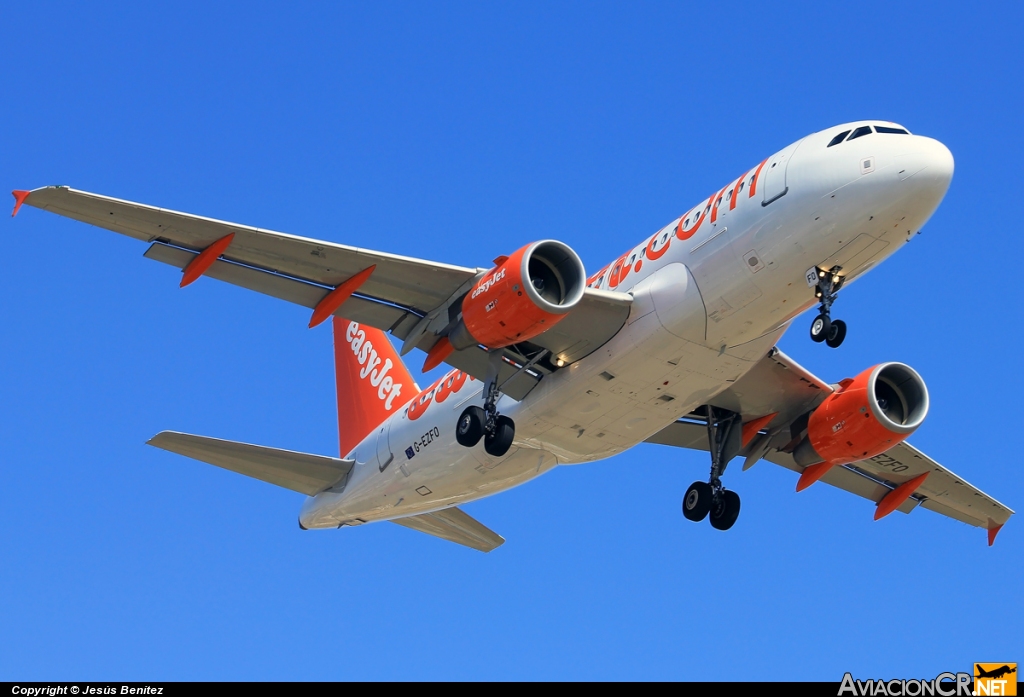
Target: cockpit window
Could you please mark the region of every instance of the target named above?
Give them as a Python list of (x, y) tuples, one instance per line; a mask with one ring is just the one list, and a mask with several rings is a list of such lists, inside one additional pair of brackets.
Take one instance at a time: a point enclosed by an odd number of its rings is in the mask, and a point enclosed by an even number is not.
[(843, 141), (850, 132), (850, 130), (847, 130), (840, 133), (833, 138), (829, 143), (827, 147), (831, 147)]
[(909, 132), (906, 130), (901, 128), (881, 126), (875, 126), (875, 132), (882, 134), (900, 134), (909, 135)]
[(871, 126), (863, 126), (854, 130), (847, 140), (852, 140), (868, 134), (872, 133), (872, 129)]

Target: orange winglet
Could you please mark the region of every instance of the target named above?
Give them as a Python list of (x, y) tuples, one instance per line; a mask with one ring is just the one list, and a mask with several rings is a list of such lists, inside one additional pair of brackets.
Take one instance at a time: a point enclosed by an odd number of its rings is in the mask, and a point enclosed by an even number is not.
[(988, 536), (988, 546), (993, 546), (996, 536), (1003, 526), (1004, 525), (997, 525), (987, 530)]
[(448, 357), (454, 350), (454, 348), (446, 335), (440, 339), (428, 352), (427, 357), (422, 368), (422, 372), (426, 372), (436, 367)]
[(760, 430), (770, 422), (777, 414), (776, 412), (752, 420), (742, 425), (741, 440), (742, 446), (746, 446)]
[(911, 480), (900, 485), (888, 493), (877, 505), (876, 511), (874, 515), (874, 520), (878, 520), (894, 511), (913, 494), (916, 489), (923, 483), (931, 472), (927, 472)]
[(340, 284), (319, 302), (313, 312), (308, 327), (312, 328), (320, 324), (333, 314), (370, 276), (377, 266), (371, 265)]
[(209, 268), (226, 250), (233, 240), (234, 232), (214, 242), (196, 256), (184, 269), (180, 287), (184, 287), (194, 282), (206, 272)]
[(15, 190), (11, 192), (16, 202), (12, 213), (12, 217), (16, 216), (21, 206), (25, 201), (31, 192), (22, 190)]

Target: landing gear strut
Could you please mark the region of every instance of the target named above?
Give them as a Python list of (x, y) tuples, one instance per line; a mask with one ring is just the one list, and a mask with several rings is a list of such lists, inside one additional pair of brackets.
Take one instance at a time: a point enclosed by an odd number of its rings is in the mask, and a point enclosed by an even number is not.
[(456, 439), (463, 446), (474, 447), (483, 436), (485, 451), (492, 456), (499, 457), (505, 455), (511, 446), (515, 436), (515, 425), (511, 418), (498, 414), (496, 405), (500, 395), (497, 379), (501, 363), (501, 351), (492, 351), (489, 356), (488, 374), (484, 386), (484, 404), (482, 408), (478, 406), (469, 406), (460, 415), (456, 428)]
[(727, 531), (735, 522), (740, 512), (740, 499), (736, 493), (725, 489), (720, 480), (729, 462), (741, 449), (742, 427), (740, 414), (706, 405), (708, 435), (712, 463), (708, 482), (694, 482), (688, 489), (684, 497), (682, 506), (684, 517), (693, 521), (700, 521), (707, 517), (714, 528)]
[(811, 339), (816, 342), (825, 342), (830, 348), (836, 348), (842, 344), (845, 338), (847, 330), (845, 322), (841, 320), (832, 320), (830, 316), (831, 307), (837, 296), (838, 291), (842, 287), (845, 277), (840, 275), (843, 267), (833, 266), (829, 271), (816, 267), (808, 271), (808, 282), (814, 286), (816, 297), (820, 298), (819, 314), (813, 319), (810, 331)]

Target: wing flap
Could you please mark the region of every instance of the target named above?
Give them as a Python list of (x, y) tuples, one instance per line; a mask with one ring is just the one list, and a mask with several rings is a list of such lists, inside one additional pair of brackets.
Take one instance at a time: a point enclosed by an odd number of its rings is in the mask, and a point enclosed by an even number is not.
[[(874, 476), (897, 485), (926, 472), (930, 475), (918, 488), (917, 495), (923, 499), (923, 507), (972, 525), (988, 529), (1005, 523), (1013, 513), (1011, 509), (972, 485), (962, 477), (949, 470), (906, 441), (895, 446), (885, 453), (874, 458), (854, 463), (858, 468), (862, 468)], [(955, 511), (958, 515), (951, 515), (946, 511)]]
[(361, 289), (366, 295), (407, 307), (429, 310), (443, 303), (467, 281), (477, 274), (478, 270), (437, 263), (261, 229), (136, 203), (62, 187), (46, 187), (31, 191), (25, 204), (145, 241), (162, 241), (188, 249), (201, 250), (232, 232), (236, 235), (225, 255), (227, 259), (332, 288), (373, 264), (378, 267)]
[(709, 447), (706, 424), (683, 421), (676, 421), (652, 436), (647, 438), (645, 442), (683, 448), (708, 451)]
[[(309, 283), (304, 281), (225, 261), (215, 261), (203, 275), (234, 285), (312, 309), (329, 293), (331, 289)], [(390, 330), (401, 324), (404, 318), (417, 316), (400, 307), (353, 295), (334, 313), (339, 316), (386, 331)], [(145, 253), (146, 258), (162, 262), (178, 268), (184, 268), (198, 254), (187, 250), (155, 242)]]
[(146, 444), (194, 459), (279, 486), (312, 496), (331, 487), (345, 479), (354, 465), (354, 461), (302, 453), (170, 431), (164, 431), (151, 438)]
[[(894, 488), (926, 472), (930, 475), (918, 488), (915, 494), (896, 509), (907, 514), (918, 506), (977, 527), (988, 529), (1005, 523), (1014, 512), (1009, 508), (968, 483), (960, 477), (922, 453), (907, 442), (903, 442), (874, 458), (829, 470), (821, 481), (877, 503)], [(779, 451), (770, 451), (764, 459), (799, 473), (803, 471), (790, 454)]]
[(392, 520), (393, 523), (481, 551), (487, 553), (504, 543), (504, 539), (457, 507), (453, 507), (430, 513)]

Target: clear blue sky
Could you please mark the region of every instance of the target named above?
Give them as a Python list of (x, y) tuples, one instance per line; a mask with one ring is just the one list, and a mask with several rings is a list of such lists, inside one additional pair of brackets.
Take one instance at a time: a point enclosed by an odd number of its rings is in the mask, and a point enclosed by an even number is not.
[[(339, 531), (300, 532), (295, 521), (303, 496), (147, 447), (154, 432), (172, 429), (332, 455), (337, 445), (329, 330), (306, 330), (307, 310), (206, 280), (180, 291), (176, 271), (142, 258), (142, 243), (28, 208), (0, 223), (5, 260), (0, 278), (0, 679), (357, 679), (361, 678), (838, 679), (849, 669), (858, 677), (929, 677), (979, 661), (1022, 661), (1020, 571), (1024, 522), (1012, 518), (991, 550), (984, 533), (923, 510), (874, 522), (870, 503), (823, 485), (795, 495), (796, 476), (767, 462), (725, 478), (743, 498), (743, 515), (728, 534), (683, 520), (679, 502), (688, 483), (707, 476), (706, 455), (646, 445), (605, 462), (559, 469), (517, 489), (465, 507), (509, 541), (487, 556), (386, 523)], [(782, 146), (814, 131), (857, 118), (886, 118), (947, 143), (957, 160), (951, 191), (921, 237), (841, 295), (835, 313), (851, 325), (845, 345), (834, 351), (809, 342), (803, 317), (780, 346), (826, 380), (835, 381), (885, 359), (917, 367), (930, 386), (933, 410), (911, 442), (1013, 508), (1022, 510), (1020, 268), (1024, 10), (1019, 3), (405, 3), (126, 3), (118, 5), (3, 2), (0, 185), (6, 190), (55, 184), (329, 240), (475, 267), (543, 236), (565, 240), (592, 271)]]

